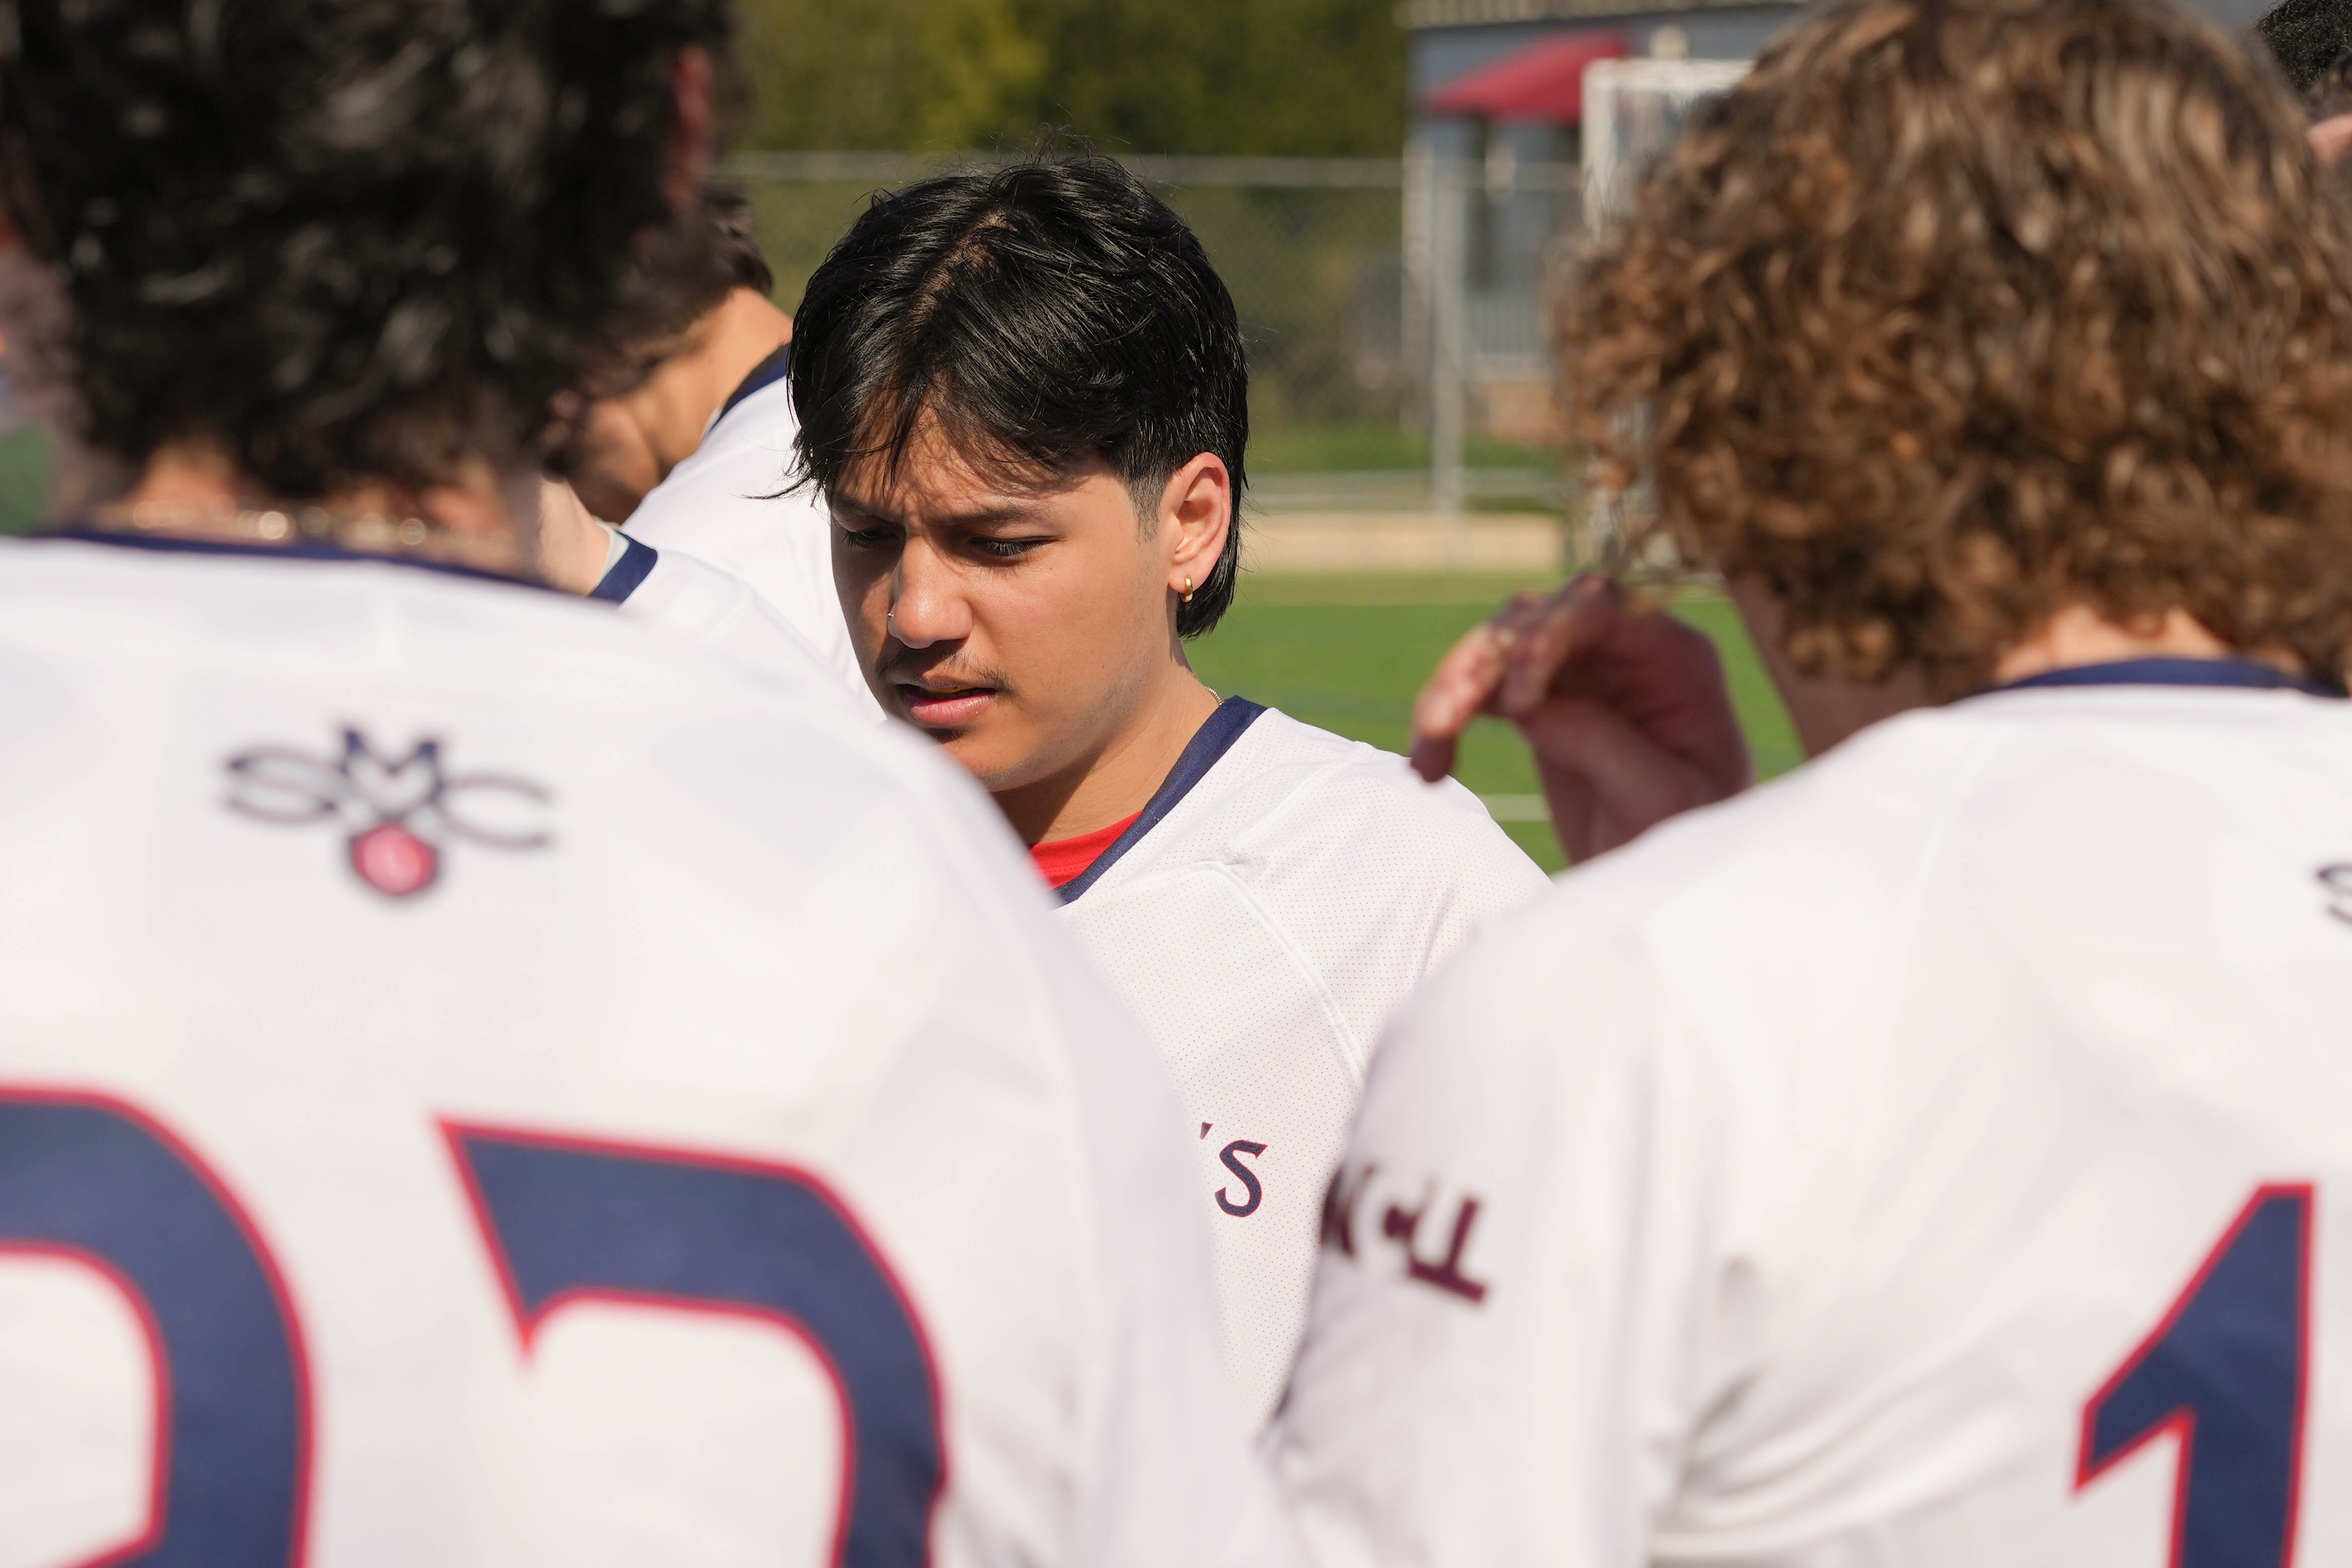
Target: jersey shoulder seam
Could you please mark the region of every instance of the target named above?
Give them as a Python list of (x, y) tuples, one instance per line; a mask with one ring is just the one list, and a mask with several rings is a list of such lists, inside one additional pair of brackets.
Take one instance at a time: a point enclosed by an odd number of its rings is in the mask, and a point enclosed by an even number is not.
[(1227, 880), (1248, 910), (1276, 944), (1288, 962), (1307, 984), (1320, 1011), (1347, 1052), (1349, 1063), (1360, 1084), (1369, 1069), (1370, 1051), (1349, 1024), (1321, 970), (1307, 956), (1286, 925), (1272, 915), (1245, 879), (1227, 862), (1201, 862)]

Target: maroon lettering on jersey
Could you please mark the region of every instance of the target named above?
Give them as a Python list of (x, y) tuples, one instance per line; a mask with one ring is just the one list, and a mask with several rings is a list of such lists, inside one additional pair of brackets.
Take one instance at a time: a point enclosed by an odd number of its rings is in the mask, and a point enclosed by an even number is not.
[(1355, 1258), (1354, 1222), (1357, 1205), (1377, 1171), (1377, 1164), (1367, 1164), (1349, 1183), (1348, 1168), (1343, 1165), (1336, 1170), (1326, 1193), (1321, 1221), (1320, 1245), (1336, 1249), (1348, 1258)]
[(1415, 1250), (1416, 1235), (1430, 1201), (1410, 1210), (1392, 1203), (1382, 1218), (1383, 1237), (1397, 1243), (1405, 1257), (1407, 1278), (1458, 1296), (1476, 1305), (1486, 1294), (1488, 1284), (1467, 1277), (1461, 1266), (1480, 1207), (1480, 1199), (1465, 1195), (1458, 1204), (1447, 1249), (1442, 1260), (1432, 1260)]

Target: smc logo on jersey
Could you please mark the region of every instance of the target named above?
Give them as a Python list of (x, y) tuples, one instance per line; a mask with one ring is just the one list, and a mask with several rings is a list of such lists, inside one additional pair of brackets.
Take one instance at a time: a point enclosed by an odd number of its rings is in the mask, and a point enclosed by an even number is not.
[(541, 823), (551, 795), (543, 787), (514, 776), (487, 773), (452, 774), (445, 768), (441, 737), (421, 737), (397, 760), (377, 750), (363, 729), (354, 726), (341, 729), (338, 751), (323, 754), (275, 746), (255, 747), (231, 757), (226, 763), (228, 808), (250, 819), (278, 825), (301, 826), (329, 821), (343, 832), (349, 866), (365, 885), (388, 898), (410, 898), (437, 883), (444, 844), (458, 839), (501, 851), (544, 849), (552, 840)]

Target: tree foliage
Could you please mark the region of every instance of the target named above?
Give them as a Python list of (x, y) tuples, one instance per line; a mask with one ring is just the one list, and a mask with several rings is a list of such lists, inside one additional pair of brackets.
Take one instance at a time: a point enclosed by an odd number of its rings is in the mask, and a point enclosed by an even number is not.
[(1390, 156), (1400, 148), (1404, 122), (1404, 39), (1389, 0), (743, 0), (739, 66), (751, 98), (746, 143), (772, 148), (940, 150), (1031, 143), (1046, 129), (1070, 129), (1111, 152)]
[(974, 145), (1029, 114), (1045, 77), (1045, 52), (1010, 0), (740, 0), (735, 65), (750, 100), (744, 142), (758, 147), (821, 150), (952, 150)]

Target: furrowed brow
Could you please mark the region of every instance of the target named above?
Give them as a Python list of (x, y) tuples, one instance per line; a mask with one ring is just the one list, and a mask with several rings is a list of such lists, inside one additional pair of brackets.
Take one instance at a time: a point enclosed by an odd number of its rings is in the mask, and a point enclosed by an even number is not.
[(863, 503), (837, 495), (827, 497), (828, 508), (839, 517), (858, 521), (878, 523), (897, 523), (898, 519)]
[[(932, 514), (932, 521), (940, 527), (979, 528), (1034, 522), (1041, 510), (1035, 503), (1016, 500)], [(845, 519), (903, 526), (904, 520), (899, 515), (851, 498), (836, 496), (831, 499), (831, 509)]]
[(962, 528), (982, 528), (1034, 521), (1040, 509), (1033, 503), (1012, 502), (941, 514), (937, 520), (944, 526)]

